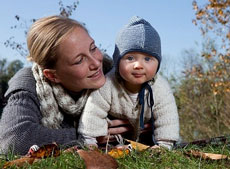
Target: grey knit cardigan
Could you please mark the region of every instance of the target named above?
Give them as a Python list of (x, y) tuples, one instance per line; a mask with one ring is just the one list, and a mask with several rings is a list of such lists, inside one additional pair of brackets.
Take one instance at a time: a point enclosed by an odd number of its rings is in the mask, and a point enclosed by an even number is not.
[(64, 145), (72, 143), (75, 143), (77, 139), (76, 130), (74, 127), (74, 123), (73, 118), (65, 114), (64, 115), (64, 119), (61, 125), (62, 129), (50, 129), (42, 126), (41, 122), (42, 116), (39, 107), (39, 101), (36, 92), (36, 83), (32, 73), (31, 68), (22, 68), (9, 82), (9, 87), (5, 95), (9, 99), (5, 108), (4, 108), (2, 116), (0, 120), (0, 152), (5, 154), (13, 150), (17, 154), (26, 154), (30, 147), (35, 144), (39, 146), (50, 143), (55, 142), (58, 144)]

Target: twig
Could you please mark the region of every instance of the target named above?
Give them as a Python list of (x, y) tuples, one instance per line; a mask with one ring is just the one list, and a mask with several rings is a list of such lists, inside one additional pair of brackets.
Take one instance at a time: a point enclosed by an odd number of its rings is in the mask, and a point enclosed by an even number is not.
[(109, 133), (106, 144), (106, 150), (105, 152), (107, 155), (108, 151), (108, 146), (110, 137), (110, 133)]

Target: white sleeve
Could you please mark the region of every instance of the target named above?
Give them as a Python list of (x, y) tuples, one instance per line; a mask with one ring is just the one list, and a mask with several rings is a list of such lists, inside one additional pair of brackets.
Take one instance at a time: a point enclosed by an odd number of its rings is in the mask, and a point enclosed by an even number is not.
[(97, 145), (97, 141), (95, 137), (91, 137), (83, 134), (82, 136), (84, 141), (84, 144), (91, 145)]
[(166, 148), (169, 150), (171, 150), (173, 146), (173, 142), (167, 141), (159, 141), (156, 143), (160, 144), (158, 145)]
[(179, 120), (177, 108), (174, 96), (172, 91), (167, 81), (160, 76), (161, 77), (158, 77), (155, 83), (154, 89), (155, 97), (154, 96), (155, 103), (154, 110), (154, 114), (155, 122), (154, 120), (155, 130), (154, 132), (156, 140), (160, 140), (179, 141)]
[(111, 97), (110, 99), (111, 94), (109, 93), (111, 93), (107, 88), (108, 85), (105, 85), (99, 89), (92, 92), (89, 97), (85, 105), (85, 107), (82, 115), (81, 116), (79, 123), (78, 131), (80, 134), (89, 136), (93, 137), (104, 136), (108, 134), (108, 125), (107, 121), (108, 111), (110, 110), (111, 102), (110, 104)]

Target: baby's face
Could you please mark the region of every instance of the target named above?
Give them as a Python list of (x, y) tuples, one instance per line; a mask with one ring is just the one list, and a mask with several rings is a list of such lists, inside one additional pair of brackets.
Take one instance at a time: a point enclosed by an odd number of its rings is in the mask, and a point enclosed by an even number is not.
[(119, 72), (121, 76), (125, 81), (124, 83), (126, 88), (131, 92), (136, 93), (140, 90), (142, 84), (147, 81), (151, 80), (155, 75), (158, 67), (158, 60), (154, 57), (150, 55), (140, 52), (129, 52), (121, 58), (119, 65)]

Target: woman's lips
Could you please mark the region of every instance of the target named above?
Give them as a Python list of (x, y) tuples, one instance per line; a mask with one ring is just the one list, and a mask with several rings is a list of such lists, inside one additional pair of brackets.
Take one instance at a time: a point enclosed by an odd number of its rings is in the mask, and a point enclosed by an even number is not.
[(90, 78), (95, 78), (93, 79), (101, 77), (102, 73), (102, 69), (101, 68), (93, 74), (87, 77)]

